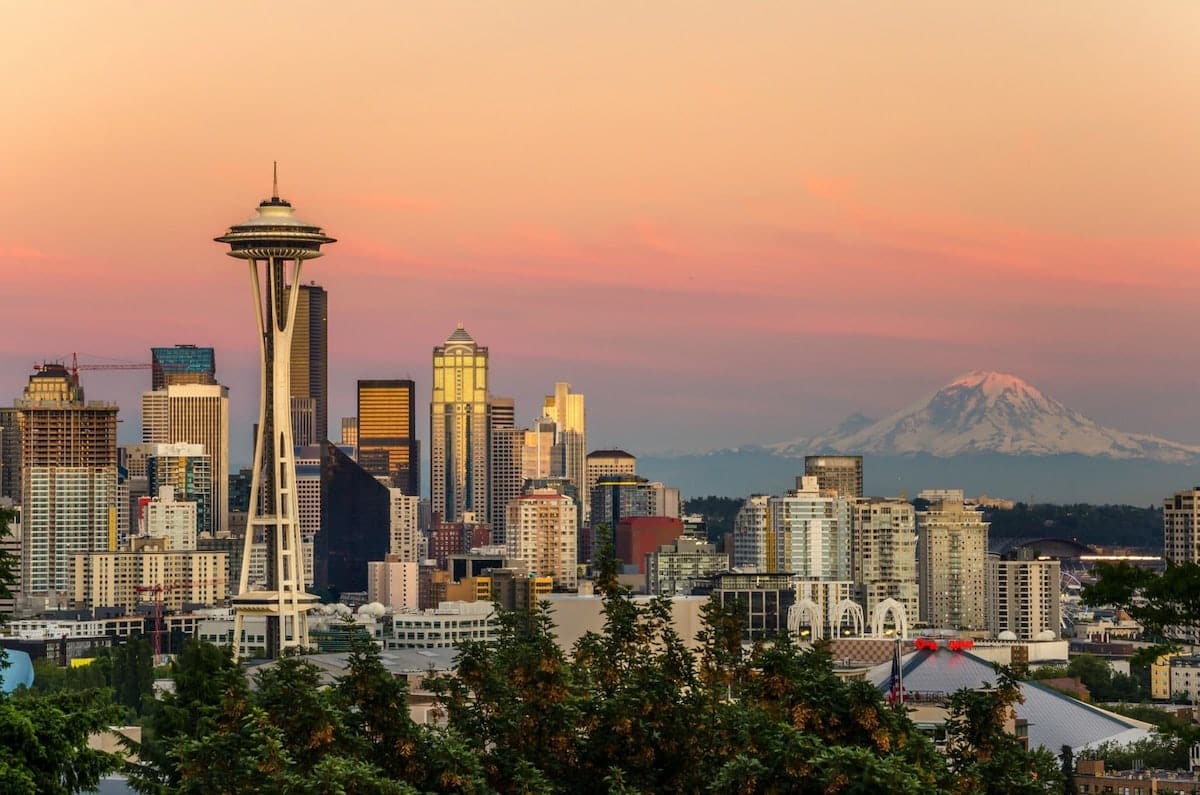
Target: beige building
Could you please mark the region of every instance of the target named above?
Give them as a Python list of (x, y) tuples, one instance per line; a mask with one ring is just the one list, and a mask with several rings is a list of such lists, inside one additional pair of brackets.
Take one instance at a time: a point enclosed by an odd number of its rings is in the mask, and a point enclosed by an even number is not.
[(940, 491), (943, 498), (930, 503), (927, 510), (917, 512), (918, 543), (917, 547), (920, 619), (932, 627), (971, 630), (985, 629), (987, 621), (985, 590), (985, 564), (987, 553), (988, 527), (979, 511), (965, 506), (961, 490)]
[(189, 501), (179, 501), (175, 500), (174, 487), (164, 486), (159, 489), (159, 495), (145, 505), (144, 521), (146, 534), (151, 538), (164, 540), (166, 549), (174, 551), (188, 551), (195, 550), (197, 545), (197, 503)]
[(585, 488), (583, 492), (587, 497), (589, 510), (585, 515), (585, 522), (591, 522), (590, 500), (592, 493), (601, 477), (614, 475), (629, 476), (636, 475), (636, 457), (626, 451), (615, 449), (593, 451), (586, 456), (585, 463)]
[(1185, 652), (1170, 652), (1158, 656), (1150, 667), (1150, 698), (1157, 701), (1167, 701), (1174, 695), (1171, 690), (1171, 683), (1170, 679), (1171, 671), (1171, 659), (1178, 656), (1183, 656)]
[(588, 516), (587, 511), (590, 494), (586, 487), (586, 411), (584, 395), (572, 391), (569, 382), (555, 382), (553, 394), (545, 397), (543, 408), (544, 414), (555, 422), (556, 432), (557, 457), (562, 464), (552, 475), (566, 478), (574, 484), (583, 504), (583, 516)]
[(555, 422), (548, 417), (543, 417), (533, 423), (532, 427), (524, 432), (524, 444), (521, 457), (523, 481), (551, 478), (555, 474), (553, 469), (555, 441), (557, 430)]
[(385, 561), (368, 561), (368, 602), (380, 602), (386, 607), (396, 610), (418, 607), (419, 564), (415, 561), (406, 561), (395, 555), (388, 555)]
[(114, 403), (86, 402), (77, 377), (61, 365), (47, 365), (30, 377), (22, 398), (15, 402), (20, 427), (22, 522), (21, 578), (23, 587), (21, 612), (65, 606), (72, 593), (71, 562), (75, 555), (115, 549), (117, 538), (117, 407)]
[(506, 544), (508, 557), (523, 561), (532, 575), (539, 576), (551, 576), (557, 589), (574, 590), (577, 586), (577, 512), (574, 500), (551, 489), (535, 489), (509, 502), (506, 514)]
[(1059, 637), (1061, 629), (1061, 563), (1057, 560), (1005, 560), (990, 555), (986, 561), (986, 582), (987, 630), (997, 637), (1005, 632), (1012, 632), (1019, 640), (1039, 640)]
[(484, 517), (488, 509), (488, 348), (478, 345), (460, 323), (444, 344), (434, 348), (432, 401), (430, 405), (431, 509), (445, 522), (461, 522), (464, 513), (472, 512)]
[(419, 529), (420, 501), (419, 496), (409, 496), (401, 489), (392, 487), (389, 491), (389, 553), (401, 561), (418, 563), (420, 559), (421, 534)]
[(165, 610), (181, 610), (184, 604), (213, 605), (228, 599), (227, 554), (223, 552), (171, 551), (160, 539), (133, 539), (131, 551), (110, 552), (74, 555), (71, 567), (75, 605), (88, 608), (121, 607), (132, 611), (137, 604), (156, 601), (156, 592), (138, 592), (137, 587), (162, 588), (162, 599)]
[(857, 597), (867, 616), (871, 615), (880, 603), (892, 598), (903, 605), (908, 616), (914, 618), (919, 615), (919, 593), (916, 562), (917, 539), (914, 508), (908, 501), (897, 499), (870, 498), (858, 500), (851, 504), (851, 577), (856, 585)]
[(202, 445), (211, 462), (212, 480), (213, 527), (215, 532), (227, 531), (229, 466), (229, 411), (228, 388), (220, 385), (191, 384), (187, 385), (169, 385), (165, 389), (142, 393), (142, 443), (167, 444), (186, 443)]

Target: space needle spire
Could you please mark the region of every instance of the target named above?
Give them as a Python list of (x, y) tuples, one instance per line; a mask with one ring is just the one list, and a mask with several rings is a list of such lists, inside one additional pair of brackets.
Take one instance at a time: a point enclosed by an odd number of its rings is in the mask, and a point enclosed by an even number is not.
[[(254, 218), (233, 226), (214, 241), (230, 245), (229, 256), (248, 261), (259, 334), (261, 360), (259, 420), (256, 439), (249, 511), (238, 591), (233, 600), (235, 612), (234, 653), (236, 659), (243, 639), (244, 619), (248, 616), (266, 617), (266, 655), (274, 659), (287, 649), (303, 649), (309, 645), (307, 610), (317, 603), (317, 596), (305, 593), (290, 403), (290, 353), (303, 261), (321, 256), (320, 246), (336, 241), (315, 225), (296, 219), (292, 205), (279, 197), (277, 168), (273, 165), (272, 197), (260, 203)], [(252, 547), (258, 538), (265, 540), (267, 551), (267, 582), (251, 584), (249, 576)]]

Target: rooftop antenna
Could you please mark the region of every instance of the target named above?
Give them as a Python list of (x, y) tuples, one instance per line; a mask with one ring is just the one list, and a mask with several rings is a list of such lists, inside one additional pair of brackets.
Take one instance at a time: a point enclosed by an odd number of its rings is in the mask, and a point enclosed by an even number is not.
[(277, 161), (273, 161), (273, 183), (272, 198), (278, 198), (279, 196), (278, 188), (277, 167)]

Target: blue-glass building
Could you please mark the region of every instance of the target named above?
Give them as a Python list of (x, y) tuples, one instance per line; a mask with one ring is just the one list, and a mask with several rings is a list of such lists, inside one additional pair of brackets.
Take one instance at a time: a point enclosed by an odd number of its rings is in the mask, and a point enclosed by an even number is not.
[(216, 384), (215, 373), (215, 353), (212, 347), (198, 347), (194, 345), (177, 345), (173, 347), (151, 347), (152, 377), (152, 390), (160, 390), (170, 385), (189, 384)]

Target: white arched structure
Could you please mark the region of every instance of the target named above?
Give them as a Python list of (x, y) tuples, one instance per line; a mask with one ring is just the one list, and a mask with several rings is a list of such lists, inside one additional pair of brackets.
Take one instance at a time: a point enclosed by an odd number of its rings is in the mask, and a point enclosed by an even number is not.
[(848, 619), (852, 637), (860, 637), (864, 634), (865, 622), (863, 608), (856, 602), (849, 599), (844, 599), (829, 608), (829, 624), (832, 637), (841, 637), (843, 624)]
[(903, 639), (907, 639), (909, 635), (909, 626), (906, 609), (903, 604), (892, 598), (888, 598), (877, 604), (871, 613), (871, 634), (876, 637), (885, 637), (885, 628), (889, 614), (895, 627), (897, 636)]
[(799, 636), (801, 626), (807, 621), (812, 633), (811, 640), (818, 640), (822, 638), (824, 624), (819, 606), (811, 599), (805, 598), (799, 600), (788, 609), (787, 628), (795, 636)]

